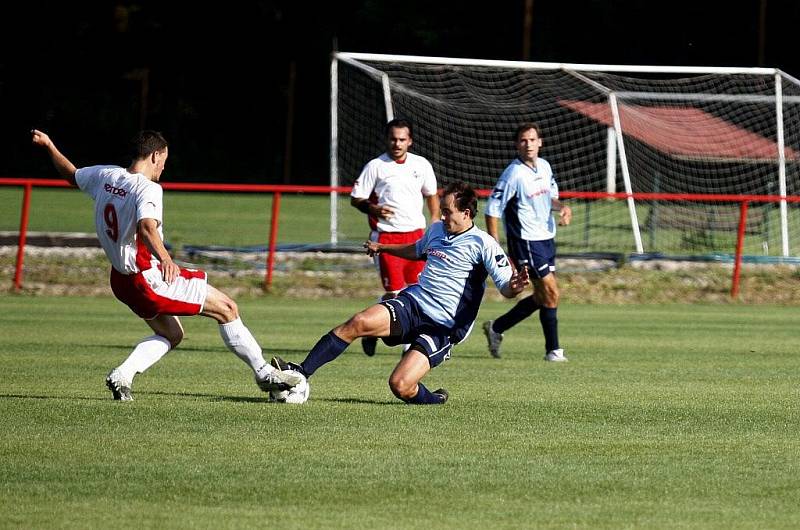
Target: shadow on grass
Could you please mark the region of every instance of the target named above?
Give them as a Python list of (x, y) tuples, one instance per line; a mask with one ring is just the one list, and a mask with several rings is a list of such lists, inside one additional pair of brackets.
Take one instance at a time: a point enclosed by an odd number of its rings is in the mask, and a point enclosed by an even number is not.
[(101, 401), (108, 401), (109, 397), (93, 397), (79, 396), (57, 395), (45, 396), (47, 395), (36, 395), (14, 394), (0, 394), (0, 399), (23, 399), (46, 400), (78, 400)]
[(386, 405), (392, 405), (390, 406), (400, 405), (405, 406), (406, 404), (398, 400), (386, 401), (372, 400), (357, 398), (321, 398), (314, 401), (335, 403), (354, 404)]
[[(134, 393), (134, 403), (139, 396), (156, 395), (178, 397), (201, 398), (206, 398), (211, 401), (242, 402), (251, 402), (255, 403), (266, 402), (270, 402), (268, 397), (236, 396), (225, 396), (209, 394), (205, 394), (178, 392), (140, 391)], [(94, 397), (80, 396), (58, 395), (36, 395), (14, 394), (0, 394), (0, 399), (21, 399), (44, 400), (78, 400), (101, 401), (114, 401), (109, 397)]]
[[(283, 404), (271, 401), (268, 397), (238, 396), (230, 396), (213, 394), (180, 392), (148, 391), (135, 392), (135, 397), (142, 396), (167, 396), (179, 398), (202, 398), (213, 401), (248, 403), (267, 403), (279, 405)], [(0, 394), (0, 399), (23, 399), (46, 400), (78, 400), (101, 401), (114, 401), (106, 397), (91, 397), (56, 395), (48, 396), (44, 395)], [(373, 400), (357, 398), (320, 398), (312, 401), (333, 403), (402, 406), (407, 405), (399, 400), (386, 401), (382, 400)]]

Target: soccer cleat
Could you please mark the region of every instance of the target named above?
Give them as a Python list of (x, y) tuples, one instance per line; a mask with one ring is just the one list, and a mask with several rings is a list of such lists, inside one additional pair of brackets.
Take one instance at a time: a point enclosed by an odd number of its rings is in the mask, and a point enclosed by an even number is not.
[(441, 400), (438, 404), (442, 404), (446, 403), (449, 397), (449, 394), (447, 390), (443, 388), (441, 388), (431, 393), (438, 396), (442, 399)]
[(126, 379), (118, 369), (113, 369), (106, 378), (106, 385), (112, 393), (114, 400), (125, 401), (132, 401), (133, 399), (131, 392), (131, 382)]
[[(297, 372), (307, 379), (308, 376), (303, 369), (302, 366), (293, 362), (288, 362), (284, 360), (278, 356), (273, 356), (271, 360), (271, 365), (281, 372), (292, 371)], [(300, 383), (298, 382), (292, 385), (293, 386)], [(295, 378), (298, 376), (294, 376)]]
[(269, 372), (260, 377), (256, 375), (256, 383), (262, 391), (266, 392), (287, 390), (301, 383), (304, 377), (291, 368), (282, 369), (275, 366), (274, 360), (277, 359), (284, 365), (288, 365), (291, 363), (287, 363), (278, 357), (273, 359), (273, 365), (276, 369)]
[(544, 357), (544, 361), (557, 362), (565, 362), (569, 360), (564, 356), (564, 349), (557, 349), (548, 352)]
[(362, 348), (365, 354), (370, 357), (374, 356), (376, 352), (377, 338), (371, 337), (364, 337), (361, 342), (362, 344)]
[(503, 338), (503, 334), (495, 332), (492, 328), (494, 321), (490, 320), (483, 323), (483, 329), (487, 339), (490, 354), (495, 358), (500, 358), (500, 348)]

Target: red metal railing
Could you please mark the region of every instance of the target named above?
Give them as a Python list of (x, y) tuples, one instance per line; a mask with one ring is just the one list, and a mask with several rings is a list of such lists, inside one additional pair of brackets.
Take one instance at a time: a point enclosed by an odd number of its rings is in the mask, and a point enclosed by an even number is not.
[[(295, 193), (328, 194), (332, 192), (343, 193), (350, 193), (351, 187), (309, 186), (275, 185), (241, 184), (172, 183), (161, 183), (162, 188), (169, 190), (193, 191), (234, 192), (259, 193), (270, 193), (274, 194), (272, 206), (264, 288), (267, 289), (271, 286), (275, 251), (277, 243), (281, 193)], [(0, 186), (20, 186), (24, 188), (14, 280), (14, 289), (18, 291), (22, 289), (22, 281), (24, 265), (24, 257), (29, 215), (31, 191), (33, 187), (72, 187), (66, 181), (58, 179), (32, 179), (0, 178)]]
[[(738, 203), (740, 207), (740, 212), (731, 291), (731, 296), (735, 298), (738, 294), (743, 247), (748, 209), (748, 203), (775, 203), (783, 201), (800, 204), (800, 196), (752, 195), (718, 194), (633, 193), (577, 192), (564, 192), (560, 194), (562, 198), (591, 199), (640, 200), (721, 202)], [(167, 190), (260, 193), (272, 193), (274, 197), (272, 208), (264, 288), (271, 286), (280, 211), (281, 193), (309, 193), (313, 194), (350, 193), (351, 187), (237, 184), (179, 183), (164, 182), (160, 185)], [(24, 188), (16, 265), (14, 280), (14, 288), (18, 290), (22, 288), (23, 263), (28, 223), (31, 191), (33, 187), (71, 187), (66, 181), (58, 179), (32, 179), (0, 178), (0, 186), (20, 186)], [(491, 190), (478, 190), (479, 197), (487, 197)]]

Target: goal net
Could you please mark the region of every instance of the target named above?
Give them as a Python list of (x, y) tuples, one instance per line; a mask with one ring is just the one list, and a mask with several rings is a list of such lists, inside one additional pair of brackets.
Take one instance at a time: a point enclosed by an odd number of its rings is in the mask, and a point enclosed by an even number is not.
[[(800, 255), (800, 216), (797, 199), (800, 194), (800, 82), (779, 70), (762, 68), (653, 67), (560, 64), (338, 53), (331, 64), (331, 185), (351, 186), (366, 162), (384, 151), (383, 125), (396, 116), (410, 119), (416, 124), (413, 151), (431, 160), (440, 186), (461, 179), (481, 190), (489, 190), (515, 154), (513, 133), (517, 125), (530, 120), (540, 125), (543, 141), (540, 155), (551, 163), (561, 191), (573, 208), (574, 224), (558, 233), (559, 253), (619, 253), (627, 256), (658, 255), (686, 257), (732, 255), (736, 247), (743, 202), (747, 201), (743, 254), (782, 261)], [(359, 241), (368, 229), (362, 214), (349, 207), (349, 198), (332, 195), (331, 242)]]

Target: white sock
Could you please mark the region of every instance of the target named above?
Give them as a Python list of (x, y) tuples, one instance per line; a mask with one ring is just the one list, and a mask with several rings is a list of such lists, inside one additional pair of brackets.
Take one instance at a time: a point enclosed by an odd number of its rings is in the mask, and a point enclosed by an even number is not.
[(142, 340), (134, 349), (125, 361), (117, 368), (127, 380), (132, 382), (136, 374), (145, 372), (151, 366), (163, 357), (171, 348), (170, 342), (164, 337), (157, 335), (153, 335)]
[(219, 326), (220, 334), (226, 346), (249, 366), (257, 376), (265, 374), (274, 370), (264, 359), (261, 348), (249, 330), (243, 323), (240, 317), (233, 321)]

